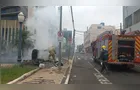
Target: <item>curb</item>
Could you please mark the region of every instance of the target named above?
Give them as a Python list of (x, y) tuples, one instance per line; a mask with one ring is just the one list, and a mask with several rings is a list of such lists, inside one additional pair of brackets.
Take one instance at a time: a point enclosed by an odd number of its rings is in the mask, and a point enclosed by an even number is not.
[[(63, 79), (62, 79), (60, 84), (64, 84), (67, 77), (68, 71), (69, 73), (70, 66), (68, 66), (65, 73), (64, 74)], [(63, 58), (65, 60), (69, 60), (67, 58)], [(69, 62), (68, 61), (68, 63), (69, 63)]]
[(64, 84), (68, 84), (70, 76), (70, 75), (72, 68), (73, 63), (75, 55), (74, 55), (72, 59), (72, 62), (70, 67), (69, 65), (69, 70), (67, 74), (66, 79)]
[(39, 70), (41, 69), (39, 68), (36, 69), (31, 71), (24, 74), (18, 78), (12, 81), (7, 83), (8, 84), (14, 84), (18, 82), (19, 81), (21, 81), (35, 73)]
[(69, 66), (66, 71), (63, 77), (63, 79), (62, 79), (60, 84), (64, 84), (67, 77), (68, 71), (69, 73), (70, 66)]

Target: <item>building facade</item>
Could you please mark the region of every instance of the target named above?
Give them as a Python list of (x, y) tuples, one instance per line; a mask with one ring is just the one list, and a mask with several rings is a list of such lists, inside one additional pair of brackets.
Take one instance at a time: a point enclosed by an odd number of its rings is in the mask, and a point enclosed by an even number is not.
[(77, 52), (83, 52), (84, 48), (84, 45), (82, 43), (81, 45), (77, 45)]
[(139, 30), (140, 30), (140, 6), (124, 6), (123, 9), (123, 29), (126, 30), (127, 33), (132, 31)]
[(72, 49), (72, 30), (70, 30), (64, 29), (63, 32), (64, 41), (62, 45), (62, 49), (64, 49), (61, 51), (64, 51), (63, 54), (65, 56), (69, 55), (67, 54), (71, 55)]
[(91, 43), (96, 40), (97, 36), (105, 31), (109, 31), (110, 30), (115, 31), (115, 26), (105, 26), (105, 24), (103, 23), (99, 24), (92, 24), (89, 29), (85, 32), (84, 33), (84, 48), (85, 52), (87, 52), (91, 53), (92, 51), (91, 47)]
[[(16, 35), (19, 33), (17, 33), (19, 29), (18, 14), (21, 12), (23, 12), (25, 17), (25, 21), (28, 17), (28, 7), (24, 6), (4, 6), (0, 8), (1, 10), (1, 15), (0, 26), (1, 24), (0, 29), (0, 38), (1, 42), (0, 44), (2, 45), (0, 45), (2, 49), (5, 49), (3, 50), (10, 48), (8, 47), (16, 41), (13, 40), (16, 40)], [(21, 28), (25, 28), (24, 26)]]
[(28, 7), (26, 6), (4, 6), (2, 7), (1, 8), (1, 20), (18, 20), (18, 14), (21, 12), (23, 12), (26, 19), (28, 16)]

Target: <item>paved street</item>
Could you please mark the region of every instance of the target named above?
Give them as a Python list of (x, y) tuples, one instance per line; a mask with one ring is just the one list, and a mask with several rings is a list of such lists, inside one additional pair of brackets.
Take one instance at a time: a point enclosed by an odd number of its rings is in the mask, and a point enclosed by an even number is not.
[(108, 75), (104, 73), (102, 74), (99, 72), (101, 67), (96, 63), (93, 63), (92, 60), (92, 56), (87, 54), (76, 54), (75, 57), (72, 70), (70, 77), (70, 78), (69, 84), (140, 84), (140, 67), (137, 67), (133, 69), (129, 70), (124, 70), (121, 68), (116, 67), (112, 67), (109, 75)]

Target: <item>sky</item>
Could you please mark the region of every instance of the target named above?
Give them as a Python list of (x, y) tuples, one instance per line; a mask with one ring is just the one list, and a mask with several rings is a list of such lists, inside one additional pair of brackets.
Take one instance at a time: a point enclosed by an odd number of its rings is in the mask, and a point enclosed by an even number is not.
[[(81, 31), (86, 31), (88, 25), (89, 28), (91, 24), (101, 24), (99, 23), (104, 22), (106, 26), (107, 25), (112, 25), (116, 27), (117, 28), (119, 28), (120, 23), (122, 23), (123, 19), (123, 17), (122, 6), (73, 6), (73, 13), (75, 25), (75, 29)], [(67, 28), (69, 30), (73, 30), (72, 23), (70, 8), (71, 7), (66, 6), (63, 6), (63, 28)], [(83, 35), (81, 35), (82, 33), (80, 34), (76, 34), (76, 45), (82, 44), (84, 39)]]

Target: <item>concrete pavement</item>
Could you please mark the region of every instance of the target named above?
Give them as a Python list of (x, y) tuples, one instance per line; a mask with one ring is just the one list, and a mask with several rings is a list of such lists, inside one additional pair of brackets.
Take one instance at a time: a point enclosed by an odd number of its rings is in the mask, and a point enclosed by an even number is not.
[(115, 67), (111, 68), (110, 73), (111, 74), (100, 73), (100, 69), (101, 69), (100, 65), (97, 65), (99, 64), (93, 62), (92, 59), (92, 55), (88, 54), (76, 54), (76, 56), (74, 57), (76, 57), (74, 61), (72, 70), (70, 78), (69, 84), (140, 84), (140, 71), (137, 67), (133, 69), (127, 70), (121, 69), (123, 68)]
[(30, 76), (23, 80), (16, 83), (17, 84), (61, 84), (62, 81), (65, 76), (65, 74), (69, 66), (69, 63), (67, 62), (65, 62), (64, 67), (63, 65), (61, 71), (58, 70), (58, 67), (52, 67), (48, 68), (49, 65), (47, 65), (47, 67), (42, 69)]
[(76, 54), (73, 65), (71, 74), (69, 84), (101, 84), (99, 83), (106, 84), (111, 84), (111, 82), (105, 77), (95, 68), (93, 66), (90, 62), (92, 59), (91, 55), (80, 54)]

